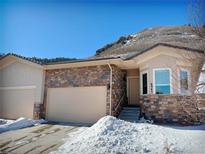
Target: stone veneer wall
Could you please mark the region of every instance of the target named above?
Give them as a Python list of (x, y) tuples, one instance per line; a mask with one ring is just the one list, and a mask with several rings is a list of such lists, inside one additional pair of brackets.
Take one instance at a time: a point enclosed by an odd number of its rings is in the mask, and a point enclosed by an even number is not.
[(112, 67), (113, 69), (113, 77), (112, 81), (113, 79), (112, 92), (112, 115), (117, 117), (119, 114), (122, 108), (123, 104), (127, 101), (126, 98), (127, 94), (126, 96), (126, 71), (124, 71), (120, 69), (117, 67)]
[(45, 116), (44, 107), (42, 103), (41, 104), (39, 103), (34, 103), (34, 107), (33, 118), (36, 119), (44, 118)]
[[(106, 109), (106, 114), (109, 115), (110, 107), (110, 88), (109, 90), (110, 84), (110, 70), (108, 66), (106, 65), (101, 65), (97, 66), (82, 67), (74, 68), (68, 68), (49, 70), (46, 71), (45, 82), (44, 99), (44, 103), (43, 107), (39, 107), (41, 110), (41, 117), (45, 117), (45, 113), (47, 97), (47, 88), (71, 87), (75, 87), (94, 86), (108, 86), (107, 90)], [(126, 88), (124, 78), (125, 72), (121, 70), (117, 67), (113, 65), (112, 64), (113, 73), (112, 104), (112, 115), (116, 116), (119, 112), (120, 108), (116, 110), (115, 108), (117, 103), (126, 89), (122, 88)]]
[[(190, 124), (194, 124), (205, 123), (205, 111), (203, 107), (201, 105), (201, 109), (194, 105), (198, 104), (198, 102), (195, 96), (191, 96), (173, 95), (156, 95), (152, 94), (150, 95), (146, 95), (140, 96), (140, 100), (141, 112), (146, 118), (154, 120), (155, 122), (166, 123), (171, 122), (183, 124), (185, 125)], [(204, 106), (205, 108), (205, 103)]]

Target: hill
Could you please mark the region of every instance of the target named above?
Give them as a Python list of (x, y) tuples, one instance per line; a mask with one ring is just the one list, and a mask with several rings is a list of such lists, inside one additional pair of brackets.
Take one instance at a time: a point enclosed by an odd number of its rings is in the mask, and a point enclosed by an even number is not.
[(165, 26), (163, 27), (149, 28), (134, 34), (120, 37), (118, 40), (103, 47), (97, 50), (96, 53), (95, 57), (106, 57), (130, 53), (139, 53), (151, 47), (156, 44), (161, 43), (169, 44), (175, 46), (179, 46), (194, 49), (198, 49), (198, 50), (202, 49), (203, 43), (202, 45), (202, 40), (193, 32), (192, 27), (188, 26)]

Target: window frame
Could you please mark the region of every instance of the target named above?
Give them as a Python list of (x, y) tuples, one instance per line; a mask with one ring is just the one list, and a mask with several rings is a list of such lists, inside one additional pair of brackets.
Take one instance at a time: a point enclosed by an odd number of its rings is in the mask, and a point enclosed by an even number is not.
[[(153, 71), (153, 94), (160, 95), (168, 95), (173, 94), (172, 79), (172, 70), (169, 68), (154, 68)], [(170, 86), (170, 93), (168, 94), (156, 94), (156, 89), (155, 76), (155, 72), (160, 70), (168, 70), (169, 72), (169, 76), (170, 82), (169, 80), (170, 84), (169, 82)]]
[[(148, 95), (149, 93), (149, 75), (148, 71), (144, 71), (140, 72), (140, 94), (143, 95)], [(143, 75), (146, 74), (147, 74), (147, 94), (143, 94)]]
[[(190, 90), (191, 86), (190, 88), (191, 84), (191, 78), (190, 71), (189, 70), (184, 68), (180, 68), (178, 72), (178, 86), (179, 90), (178, 91), (179, 94), (184, 94), (185, 95), (189, 94)], [(181, 71), (183, 71), (187, 72), (187, 76), (188, 80), (187, 78), (188, 84), (187, 82), (188, 86), (188, 88), (189, 89), (185, 90), (185, 92), (182, 92), (181, 85), (181, 73), (180, 75)]]

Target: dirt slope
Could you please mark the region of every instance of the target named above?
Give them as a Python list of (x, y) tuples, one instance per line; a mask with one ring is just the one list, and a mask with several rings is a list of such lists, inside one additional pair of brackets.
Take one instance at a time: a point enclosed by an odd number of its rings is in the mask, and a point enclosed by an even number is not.
[(190, 26), (168, 26), (164, 27), (159, 27), (146, 29), (142, 31), (125, 37), (121, 37), (116, 41), (110, 44), (108, 44), (102, 48), (97, 50), (96, 52), (96, 56), (99, 57), (107, 57), (111, 56), (116, 55), (131, 53), (136, 52), (134, 53), (141, 52), (147, 49), (156, 44), (160, 43), (164, 43), (177, 46), (186, 47), (194, 49), (199, 49), (199, 51), (202, 47), (202, 42), (200, 38), (196, 35), (195, 35)]

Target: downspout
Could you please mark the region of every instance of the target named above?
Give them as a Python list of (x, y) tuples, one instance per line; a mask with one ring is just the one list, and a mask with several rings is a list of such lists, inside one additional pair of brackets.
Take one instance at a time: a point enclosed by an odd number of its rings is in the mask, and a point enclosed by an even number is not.
[(107, 66), (108, 64), (110, 71), (110, 114), (112, 117), (112, 68), (110, 64), (108, 62)]

